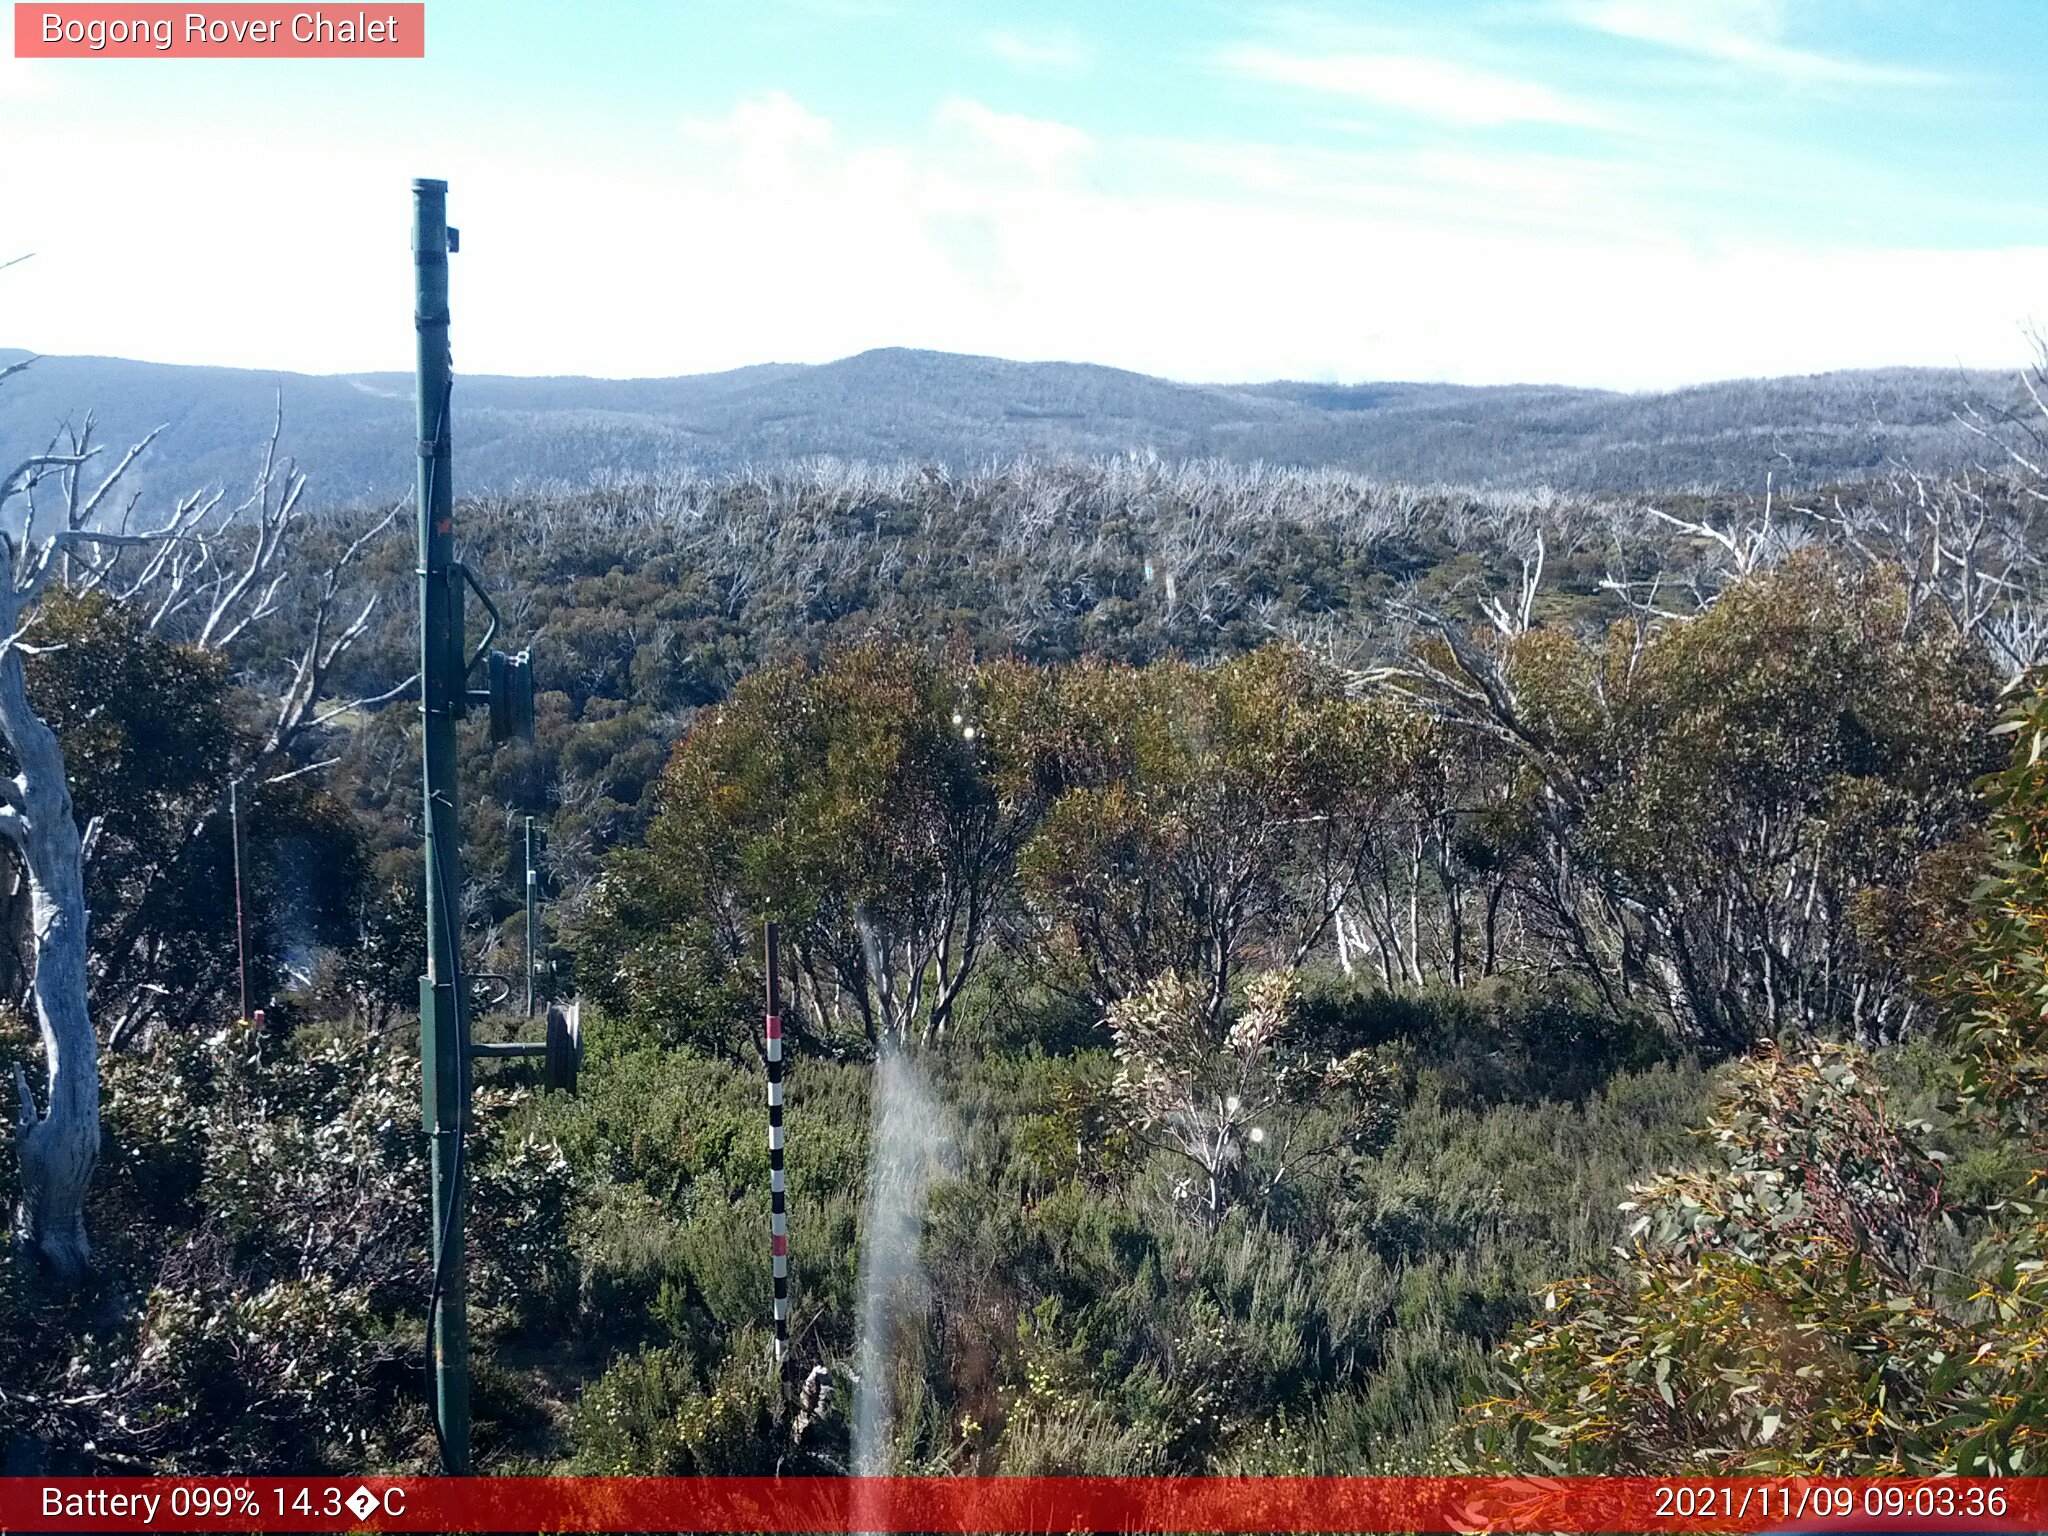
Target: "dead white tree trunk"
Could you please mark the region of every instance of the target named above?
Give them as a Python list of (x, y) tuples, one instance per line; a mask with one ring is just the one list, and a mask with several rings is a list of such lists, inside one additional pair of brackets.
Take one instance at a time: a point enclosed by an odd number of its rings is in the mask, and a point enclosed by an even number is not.
[[(98, 1053), (95, 1032), (87, 1010), (87, 967), (82, 838), (75, 820), (63, 752), (54, 733), (29, 704), (20, 643), (13, 641), (0, 654), (0, 730), (20, 770), (1, 790), (0, 827), (25, 865), (31, 900), (35, 1006), (47, 1071), (47, 1105), (39, 1112), (23, 1065), (13, 1065), (19, 1101), (16, 1144), (21, 1184), (14, 1225), (18, 1241), (62, 1281), (76, 1280), (90, 1261), (83, 1206), (100, 1143)], [(0, 598), (0, 623), (11, 635), (16, 629), (20, 594), (11, 590)]]
[[(0, 831), (23, 863), (29, 885), (34, 999), (46, 1066), (46, 1105), (40, 1110), (22, 1064), (13, 1065), (18, 1100), (16, 1143), (20, 1185), (14, 1226), (20, 1245), (62, 1281), (76, 1280), (90, 1262), (83, 1207), (100, 1144), (98, 1046), (88, 1009), (84, 875), (85, 841), (76, 822), (61, 744), (28, 699), (24, 666), (26, 627), (70, 528), (35, 543), (32, 502), (19, 545), (5, 534), (7, 580), (0, 583), (0, 735), (19, 770), (12, 779), (0, 780)], [(45, 454), (30, 458), (0, 482), (0, 508), (46, 475), (79, 467), (82, 455)]]

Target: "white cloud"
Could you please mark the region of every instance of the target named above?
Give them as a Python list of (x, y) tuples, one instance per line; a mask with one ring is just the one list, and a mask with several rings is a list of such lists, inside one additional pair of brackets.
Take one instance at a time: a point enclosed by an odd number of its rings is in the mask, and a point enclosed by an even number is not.
[(740, 100), (724, 117), (706, 119), (686, 118), (680, 126), (684, 139), (716, 148), (734, 149), (744, 153), (772, 154), (793, 150), (822, 151), (831, 145), (834, 129), (829, 121), (807, 110), (784, 91), (772, 91)]
[(1091, 50), (1076, 36), (1068, 32), (1036, 32), (1028, 34), (1010, 30), (997, 30), (985, 35), (984, 45), (991, 54), (1020, 69), (1069, 73), (1086, 68), (1092, 60)]
[(1214, 194), (1247, 194), (1260, 202), (1425, 219), (1447, 226), (1525, 232), (1567, 231), (1591, 238), (1638, 239), (1659, 234), (1653, 191), (1643, 168), (1630, 162), (1503, 149), (1482, 152), (1446, 146), (1415, 149), (1336, 150), (1235, 141), (1167, 141), (1148, 142), (1145, 151), (1159, 162), (1207, 183)]
[(0, 54), (0, 103), (45, 99), (55, 93), (55, 81), (46, 61), (14, 58), (11, 54)]
[(951, 138), (1040, 177), (1049, 176), (1094, 147), (1092, 138), (1086, 132), (1064, 123), (999, 112), (973, 100), (955, 95), (940, 104), (933, 121), (943, 138)]
[(1308, 53), (1249, 45), (1226, 49), (1220, 61), (1228, 73), (1262, 82), (1352, 98), (1427, 119), (1464, 126), (1487, 127), (1526, 122), (1588, 127), (1608, 126), (1600, 111), (1544, 85), (1436, 57), (1390, 52)]
[[(1191, 148), (1072, 138), (1073, 130), (959, 101), (901, 140), (864, 139), (786, 95), (767, 95), (607, 159), (567, 140), (549, 149), (452, 140), (425, 166), (408, 140), (334, 145), (167, 128), (149, 175), (124, 182), (120, 196), (51, 204), (38, 178), (60, 152), (88, 164), (120, 164), (135, 141), (113, 124), (54, 122), (0, 161), (0, 204), (13, 210), (11, 243), (40, 254), (0, 278), (0, 341), (36, 349), (322, 371), (410, 368), (411, 265), (405, 239), (407, 178), (424, 170), (447, 176), (465, 246), (451, 273), (458, 362), (468, 372), (668, 375), (772, 360), (817, 362), (885, 344), (1098, 362), (1196, 380), (1261, 378), (1531, 380), (1631, 387), (1886, 363), (2017, 365), (2028, 353), (2019, 325), (2039, 308), (2048, 250), (1854, 250), (1815, 243), (1677, 238), (1629, 181), (1610, 181), (1598, 162), (1448, 154), (1402, 159), (1228, 142)], [(303, 188), (276, 260), (223, 266), (218, 243), (177, 233), (238, 228), (250, 186)]]
[(1934, 71), (1879, 63), (1791, 46), (1783, 42), (1784, 16), (1777, 0), (1571, 0), (1566, 13), (1582, 25), (1604, 33), (1662, 46), (1799, 83), (1911, 87), (1941, 84), (1945, 77)]

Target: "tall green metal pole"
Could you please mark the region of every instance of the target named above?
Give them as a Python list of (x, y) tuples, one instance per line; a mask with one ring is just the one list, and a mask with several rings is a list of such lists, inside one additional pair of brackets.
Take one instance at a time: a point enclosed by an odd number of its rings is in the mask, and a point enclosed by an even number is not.
[(536, 909), (537, 886), (534, 859), (534, 818), (529, 816), (525, 818), (525, 948), (526, 970), (525, 1011), (528, 1018), (534, 1014), (535, 996), (537, 916)]
[(434, 1276), (431, 1302), (434, 1410), (444, 1472), (461, 1476), (470, 1470), (463, 1145), (469, 1106), (469, 1053), (454, 904), (459, 895), (459, 829), (456, 806), (456, 719), (466, 702), (461, 575), (453, 559), (451, 445), (447, 416), (451, 378), (448, 301), (448, 256), (452, 243), (446, 219), (446, 182), (415, 180), (412, 246), (416, 273), (418, 503), (427, 973), (421, 980), (421, 1010), (424, 1118), (431, 1140)]

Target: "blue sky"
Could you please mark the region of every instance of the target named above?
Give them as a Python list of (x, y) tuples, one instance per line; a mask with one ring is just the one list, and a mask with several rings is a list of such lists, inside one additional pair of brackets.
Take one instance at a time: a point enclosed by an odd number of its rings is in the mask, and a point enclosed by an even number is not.
[(454, 270), (457, 362), (471, 371), (643, 375), (831, 358), (883, 344), (1084, 360), (1187, 378), (1539, 380), (1642, 389), (1724, 377), (1888, 364), (2018, 366), (2048, 308), (2048, 5), (2039, 0), (1441, 0), (1428, 4), (1174, 0), (666, 0), (662, 3), (429, 0), (426, 61), (0, 61), (0, 254), (37, 253), (0, 277), (0, 345), (314, 371), (408, 367), (407, 180), (444, 175), (466, 244)]

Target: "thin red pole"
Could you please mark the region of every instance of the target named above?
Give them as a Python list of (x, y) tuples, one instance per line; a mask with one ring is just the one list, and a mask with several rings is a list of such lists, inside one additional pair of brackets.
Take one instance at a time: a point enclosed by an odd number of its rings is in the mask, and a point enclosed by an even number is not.
[(247, 1022), (251, 1017), (249, 995), (250, 981), (243, 885), (243, 857), (238, 792), (237, 784), (230, 782), (230, 811), (237, 938), (240, 1005), (239, 1018)]

